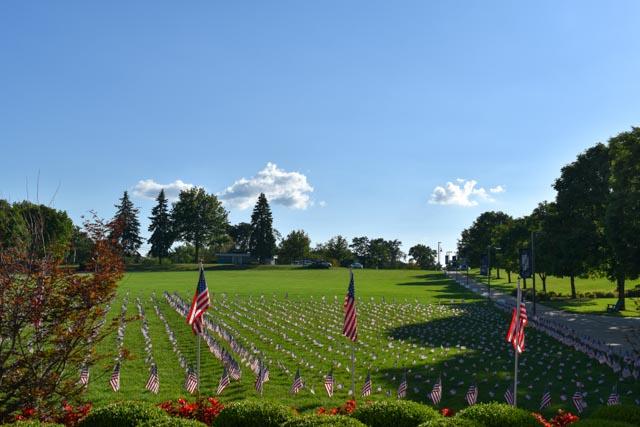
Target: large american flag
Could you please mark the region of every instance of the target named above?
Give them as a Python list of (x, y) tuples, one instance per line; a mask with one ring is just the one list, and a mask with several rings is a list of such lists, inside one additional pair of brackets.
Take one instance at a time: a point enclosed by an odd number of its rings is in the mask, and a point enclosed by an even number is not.
[(290, 390), (291, 394), (297, 394), (304, 386), (303, 382), (301, 377), (299, 367), (296, 372), (295, 377)]
[(477, 401), (478, 393), (478, 389), (477, 385), (473, 384), (469, 387), (465, 397), (466, 401), (469, 406), (474, 405)]
[(508, 342), (512, 343), (514, 350), (521, 354), (524, 350), (525, 344), (525, 338), (524, 329), (528, 322), (526, 308), (524, 303), (520, 302), (519, 314), (516, 308), (513, 309), (512, 317), (506, 339)]
[(326, 376), (325, 378), (324, 385), (326, 391), (329, 397), (333, 396), (334, 381), (332, 369)]
[(198, 378), (195, 372), (190, 368), (189, 369), (186, 377), (185, 384), (185, 389), (191, 394), (192, 394), (197, 390), (198, 386)]
[(439, 378), (437, 382), (434, 385), (431, 392), (429, 394), (431, 400), (434, 405), (438, 405), (440, 402), (442, 394), (442, 387), (441, 378)]
[(113, 391), (115, 392), (119, 391), (120, 385), (120, 362), (117, 362), (114, 368), (109, 382)]
[(406, 373), (404, 373), (402, 380), (398, 388), (397, 392), (397, 396), (398, 398), (402, 398), (406, 397), (407, 389), (408, 387)]
[(151, 365), (150, 371), (150, 375), (145, 387), (146, 389), (155, 394), (157, 394), (159, 390), (159, 380), (157, 367), (155, 363)]
[(202, 320), (202, 316), (206, 311), (210, 305), (210, 300), (204, 273), (204, 269), (202, 265), (200, 265), (200, 269), (199, 278), (196, 291), (187, 317), (187, 323), (192, 326), (194, 333), (201, 334), (203, 329)]
[(370, 396), (372, 391), (372, 383), (370, 373), (368, 373), (363, 386), (362, 388), (361, 395), (363, 397)]
[(228, 372), (226, 368), (224, 368), (223, 371), (217, 390), (217, 395), (220, 395), (223, 391), (230, 383), (230, 378)]
[(353, 342), (357, 341), (357, 320), (355, 302), (355, 289), (353, 272), (350, 270), (350, 280), (347, 295), (346, 293), (344, 304), (344, 310), (345, 314), (344, 319), (343, 334)]

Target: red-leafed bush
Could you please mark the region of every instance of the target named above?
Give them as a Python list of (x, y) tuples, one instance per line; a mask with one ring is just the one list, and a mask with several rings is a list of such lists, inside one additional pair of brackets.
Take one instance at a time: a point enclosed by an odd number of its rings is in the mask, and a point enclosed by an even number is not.
[(316, 410), (316, 414), (333, 415), (348, 415), (353, 413), (356, 409), (356, 401), (353, 399), (348, 400), (341, 406), (328, 409), (321, 407)]
[(190, 402), (182, 398), (177, 399), (177, 401), (166, 401), (157, 405), (163, 410), (172, 416), (183, 418), (198, 420), (208, 425), (210, 425), (216, 417), (217, 417), (224, 407), (214, 396), (194, 402)]
[(566, 412), (560, 409), (559, 409), (557, 414), (550, 420), (546, 420), (541, 414), (537, 413), (532, 414), (537, 421), (544, 427), (563, 427), (573, 423), (579, 421), (579, 416), (575, 415), (570, 412)]
[(26, 407), (14, 415), (15, 421), (40, 421), (64, 424), (66, 426), (76, 426), (78, 422), (87, 416), (92, 407), (91, 403), (83, 405), (79, 405), (75, 407), (67, 403), (64, 402), (60, 410), (53, 412), (49, 411), (45, 412), (41, 412), (32, 407)]
[(450, 417), (454, 416), (455, 413), (453, 409), (445, 407), (440, 410), (441, 415), (442, 415), (445, 417)]

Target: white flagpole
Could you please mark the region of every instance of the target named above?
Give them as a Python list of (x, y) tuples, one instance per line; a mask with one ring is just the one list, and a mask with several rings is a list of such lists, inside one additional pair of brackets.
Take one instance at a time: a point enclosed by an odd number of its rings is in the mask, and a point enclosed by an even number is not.
[[(197, 333), (197, 362), (196, 360), (197, 367), (197, 375), (198, 379), (197, 384), (197, 389), (198, 397), (199, 399), (200, 387), (201, 376), (200, 373), (200, 351), (201, 337), (201, 333)], [(202, 270), (203, 270), (203, 265), (201, 260), (200, 262), (200, 268), (199, 275)], [(204, 320), (202, 320), (201, 323), (201, 327), (203, 330), (204, 326)], [(202, 316), (199, 318), (202, 319)]]
[(351, 388), (352, 392), (352, 398), (355, 399), (355, 343), (356, 342), (352, 341), (351, 350), (352, 350), (351, 355), (351, 368), (352, 384)]
[[(513, 400), (513, 406), (517, 408), (517, 396), (518, 374), (518, 359), (519, 353), (516, 346), (513, 347), (515, 352), (514, 375)], [(519, 332), (519, 325), (520, 309), (521, 299), (520, 278), (518, 278), (517, 281), (516, 314), (515, 321), (516, 333), (515, 337), (516, 343)]]

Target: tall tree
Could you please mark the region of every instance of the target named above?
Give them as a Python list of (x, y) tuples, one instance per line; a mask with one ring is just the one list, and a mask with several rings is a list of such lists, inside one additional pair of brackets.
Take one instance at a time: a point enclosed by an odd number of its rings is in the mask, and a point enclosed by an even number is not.
[(170, 249), (174, 241), (174, 234), (172, 228), (172, 223), (167, 200), (163, 188), (156, 199), (157, 205), (152, 209), (148, 231), (152, 233), (148, 241), (151, 245), (149, 253), (150, 255), (158, 258), (159, 264), (162, 264), (162, 259), (168, 257)]
[(310, 249), (310, 237), (302, 230), (294, 230), (289, 233), (281, 242), (278, 249), (278, 261), (283, 264), (289, 264), (297, 260), (302, 260), (308, 256)]
[(350, 247), (353, 253), (357, 258), (359, 262), (368, 267), (370, 264), (370, 253), (369, 249), (370, 243), (368, 237), (363, 236), (361, 237), (354, 237), (351, 242)]
[(172, 219), (175, 234), (181, 241), (190, 243), (195, 247), (194, 262), (198, 262), (201, 248), (220, 236), (225, 235), (228, 228), (228, 214), (216, 196), (211, 194), (207, 194), (203, 188), (196, 187), (181, 191), (178, 201), (173, 204)]
[(409, 249), (409, 256), (423, 269), (430, 269), (432, 270), (436, 268), (436, 262), (437, 254), (436, 250), (432, 249), (428, 246), (421, 244), (417, 244)]
[(388, 263), (390, 267), (397, 267), (400, 262), (400, 260), (405, 258), (406, 254), (400, 249), (402, 244), (402, 242), (396, 239), (392, 240), (389, 240), (385, 242), (387, 246), (388, 250), (389, 260), (388, 258)]
[[(519, 271), (519, 250), (527, 245), (529, 241), (529, 231), (525, 218), (518, 218), (514, 219), (510, 218), (507, 221), (495, 227), (493, 234), (493, 246), (501, 248), (496, 254), (496, 259), (507, 272), (508, 282), (511, 283), (511, 273)], [(526, 288), (526, 281), (523, 281), (523, 287)]]
[(87, 264), (90, 263), (92, 254), (94, 249), (94, 244), (86, 230), (82, 230), (79, 226), (74, 226), (66, 262), (70, 264), (78, 264), (81, 270), (86, 268)]
[(527, 218), (529, 226), (529, 230), (534, 233), (534, 245), (533, 245), (535, 264), (535, 272), (542, 281), (542, 291), (547, 293), (546, 284), (547, 276), (553, 272), (554, 268), (554, 264), (558, 258), (557, 250), (557, 246), (554, 241), (554, 235), (550, 228), (555, 220), (557, 212), (555, 203), (550, 203), (545, 201), (539, 204)]
[(67, 252), (73, 232), (73, 223), (65, 211), (57, 210), (41, 204), (40, 205), (25, 201), (13, 204), (13, 210), (22, 217), (23, 223), (26, 227), (27, 233), (27, 243), (30, 247), (31, 252), (37, 252), (41, 256), (46, 253), (50, 256), (54, 256), (62, 259)]
[(140, 236), (140, 224), (138, 218), (139, 210), (134, 206), (125, 190), (119, 204), (115, 205), (116, 211), (113, 222), (119, 229), (119, 244), (121, 245), (123, 252), (126, 256), (136, 256), (143, 240)]
[(640, 225), (640, 128), (635, 127), (629, 132), (624, 132), (609, 140), (609, 152), (611, 164), (610, 186), (611, 190), (609, 203), (606, 211), (605, 234), (613, 252), (613, 260), (610, 264), (609, 277), (616, 280), (620, 307), (625, 309), (625, 279), (637, 279), (640, 274)]
[[(512, 217), (502, 212), (489, 211), (481, 214), (468, 229), (462, 231), (461, 238), (458, 242), (458, 251), (459, 255), (465, 258), (470, 265), (475, 266), (479, 266), (483, 255), (487, 254), (489, 245), (492, 245), (497, 226), (506, 222)], [(491, 249), (492, 267), (500, 264), (495, 262), (496, 258), (496, 254), (495, 249)]]
[(368, 251), (372, 265), (378, 268), (384, 268), (388, 261), (390, 257), (389, 246), (386, 241), (382, 238), (377, 238), (369, 240), (369, 247)]
[(24, 248), (28, 240), (27, 225), (23, 218), (17, 210), (13, 208), (11, 204), (5, 200), (0, 199), (0, 249), (6, 249), (20, 246)]
[(261, 193), (255, 206), (251, 218), (251, 223), (252, 231), (250, 241), (250, 248), (252, 256), (256, 257), (262, 264), (274, 256), (276, 249), (276, 240), (273, 228), (273, 220), (271, 210), (265, 194)]
[(251, 233), (252, 229), (251, 224), (244, 222), (242, 222), (235, 225), (231, 225), (228, 230), (229, 235), (233, 241), (234, 249), (235, 251), (245, 253), (249, 252), (250, 246)]
[(339, 264), (342, 264), (343, 262), (352, 260), (352, 255), (353, 255), (349, 249), (349, 243), (343, 236), (339, 235), (331, 238), (324, 246), (325, 252), (325, 256), (330, 259), (337, 260)]

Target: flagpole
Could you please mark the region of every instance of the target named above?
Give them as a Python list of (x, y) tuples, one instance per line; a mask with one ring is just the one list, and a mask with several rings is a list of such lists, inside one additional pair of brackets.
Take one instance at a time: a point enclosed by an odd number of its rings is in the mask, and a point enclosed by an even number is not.
[[(518, 359), (519, 353), (516, 345), (514, 348), (515, 355), (514, 372), (513, 402), (513, 406), (517, 408), (517, 396), (518, 374)], [(516, 329), (519, 322), (520, 312), (521, 296), (520, 281), (520, 277), (517, 280), (517, 286), (516, 309), (516, 321), (515, 319)], [(519, 332), (516, 333), (519, 334)]]
[(352, 349), (351, 356), (351, 367), (352, 385), (351, 387), (353, 400), (354, 398), (355, 400), (355, 343), (353, 340), (351, 343), (351, 351)]
[[(197, 358), (196, 362), (197, 372), (197, 377), (198, 379), (197, 384), (197, 388), (198, 400), (200, 397), (200, 384), (201, 380), (200, 363), (200, 357), (201, 337), (201, 333), (197, 333), (197, 348), (196, 352)], [(202, 320), (202, 316), (200, 316), (201, 328), (204, 328), (204, 321)], [(201, 259), (199, 267), (201, 272), (203, 269), (203, 264)]]

